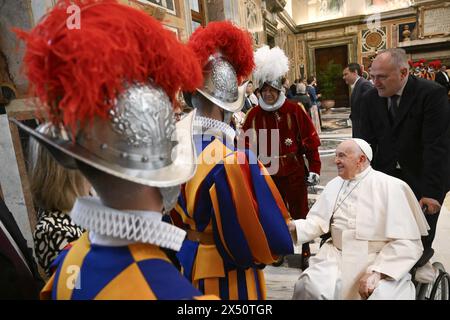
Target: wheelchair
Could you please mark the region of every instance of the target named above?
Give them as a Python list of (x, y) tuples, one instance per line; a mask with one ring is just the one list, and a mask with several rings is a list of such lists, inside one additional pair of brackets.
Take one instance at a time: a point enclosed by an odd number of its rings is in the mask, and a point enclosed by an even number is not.
[(434, 255), (434, 250), (430, 248), (429, 250), (424, 251), (423, 255), (416, 264), (411, 271), (412, 279), (416, 289), (416, 300), (450, 300), (450, 276), (445, 270), (444, 266), (439, 262), (435, 262), (431, 265), (439, 272), (434, 282), (428, 283), (424, 283), (418, 282), (415, 278), (415, 274), (417, 269), (425, 265), (430, 259)]

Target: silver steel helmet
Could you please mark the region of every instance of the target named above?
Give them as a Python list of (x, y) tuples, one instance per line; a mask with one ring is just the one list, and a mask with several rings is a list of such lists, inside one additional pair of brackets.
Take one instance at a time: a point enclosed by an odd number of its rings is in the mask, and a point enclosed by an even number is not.
[(257, 49), (254, 54), (255, 62), (255, 67), (253, 75), (257, 82), (260, 89), (262, 89), (263, 85), (266, 84), (272, 87), (277, 90), (282, 91), (282, 77), (288, 72), (289, 68), (289, 61), (286, 55), (283, 50), (278, 47), (270, 48), (266, 45)]
[(204, 81), (203, 86), (196, 90), (209, 100), (223, 109), (232, 112), (237, 112), (243, 107), (247, 82), (244, 83), (240, 86), (238, 86), (238, 81), (235, 69), (228, 61), (219, 54), (211, 55), (207, 63), (203, 69)]
[(281, 77), (271, 81), (261, 81), (259, 85), (260, 91), (263, 87), (265, 83), (266, 84), (279, 91), (282, 91), (282, 79)]
[(175, 123), (172, 105), (169, 98), (162, 89), (151, 85), (133, 85), (119, 96), (107, 119), (95, 118), (92, 124), (86, 126), (78, 132), (74, 144), (72, 139), (63, 139), (61, 135), (57, 138), (37, 132), (17, 121), (13, 120), (16, 124), (43, 143), (61, 163), (70, 168), (77, 168), (76, 159), (109, 174), (137, 183), (157, 187), (168, 187), (180, 184), (190, 179), (195, 174), (195, 152), (192, 137), (193, 112), (179, 122)]

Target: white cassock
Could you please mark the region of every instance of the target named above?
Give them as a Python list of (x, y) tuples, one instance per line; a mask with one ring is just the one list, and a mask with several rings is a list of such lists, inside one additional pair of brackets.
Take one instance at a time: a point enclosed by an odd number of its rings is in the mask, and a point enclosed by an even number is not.
[(428, 225), (418, 202), (409, 186), (402, 181), (368, 167), (351, 181), (336, 177), (327, 184), (321, 195), (304, 220), (295, 220), (297, 235), (297, 242), (302, 243), (308, 242), (329, 231), (331, 222), (332, 239), (323, 245), (316, 256), (310, 258), (310, 267), (303, 272), (296, 284), (293, 299), (361, 299), (358, 292), (360, 279), (365, 272), (375, 271), (388, 275), (382, 280), (368, 299), (415, 299), (415, 290), (409, 272), (421, 256), (423, 251), (421, 236), (427, 234)]

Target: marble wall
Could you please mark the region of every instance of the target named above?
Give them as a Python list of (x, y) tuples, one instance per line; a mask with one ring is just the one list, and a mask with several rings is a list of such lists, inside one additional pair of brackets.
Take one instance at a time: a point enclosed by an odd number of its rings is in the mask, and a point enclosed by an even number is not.
[(291, 84), (295, 79), (299, 78), (300, 73), (299, 72), (299, 63), (298, 54), (296, 53), (297, 49), (297, 44), (296, 37), (292, 31), (281, 21), (277, 20), (278, 26), (277, 24), (278, 31), (275, 37), (275, 45), (281, 48), (286, 54), (289, 60), (289, 71), (286, 77), (290, 80)]
[(262, 0), (243, 0), (239, 2), (239, 25), (251, 33), (253, 38), (253, 43), (255, 48), (259, 47), (266, 43), (266, 38), (263, 25), (262, 8)]

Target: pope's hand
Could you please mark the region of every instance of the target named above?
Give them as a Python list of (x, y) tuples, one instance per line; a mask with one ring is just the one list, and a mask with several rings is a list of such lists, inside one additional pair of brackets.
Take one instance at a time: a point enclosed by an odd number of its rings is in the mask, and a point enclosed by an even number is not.
[(319, 184), (320, 180), (320, 176), (316, 173), (312, 172), (310, 172), (307, 179), (309, 185), (313, 186)]
[(362, 276), (359, 282), (359, 292), (360, 296), (364, 299), (367, 299), (372, 293), (378, 285), (381, 278), (381, 274), (378, 272), (368, 272)]
[(290, 220), (288, 223), (288, 228), (290, 232), (292, 232), (296, 231), (296, 226), (294, 220)]
[(430, 198), (422, 197), (419, 202), (419, 203), (422, 208), (423, 208), (425, 205), (427, 209), (425, 213), (426, 214), (435, 214), (440, 212), (441, 206), (437, 200)]

